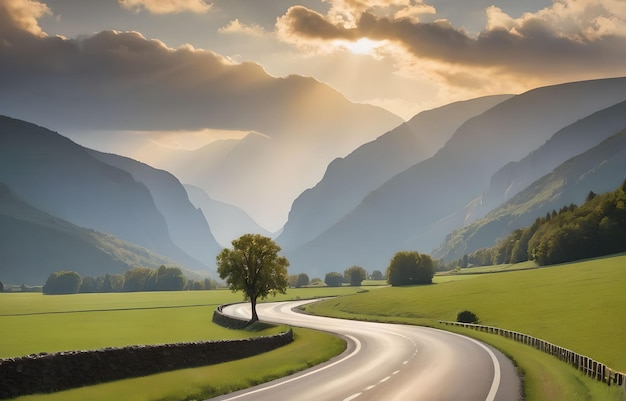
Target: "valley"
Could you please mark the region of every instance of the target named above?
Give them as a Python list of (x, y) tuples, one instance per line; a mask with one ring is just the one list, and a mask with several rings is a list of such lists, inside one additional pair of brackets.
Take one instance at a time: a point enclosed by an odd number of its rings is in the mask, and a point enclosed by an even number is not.
[[(0, 0), (0, 389), (1, 397), (24, 401), (81, 400), (178, 401), (235, 399), (493, 401), (626, 401), (625, 293), (626, 271), (626, 16), (622, 2), (613, 0), (494, 0), (489, 2), (293, 0), (124, 0), (99, 2)], [(534, 336), (535, 347), (510, 340)]]

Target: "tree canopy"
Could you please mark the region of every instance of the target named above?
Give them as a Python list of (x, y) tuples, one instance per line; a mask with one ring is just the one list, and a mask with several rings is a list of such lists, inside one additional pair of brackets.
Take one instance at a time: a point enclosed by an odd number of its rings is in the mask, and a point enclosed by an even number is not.
[(367, 279), (367, 273), (365, 269), (359, 266), (352, 266), (344, 271), (344, 277), (345, 281), (349, 282), (351, 286), (360, 286), (363, 280)]
[(300, 288), (309, 285), (310, 282), (309, 277), (306, 273), (300, 273), (297, 278), (295, 286), (296, 288)]
[(337, 272), (328, 272), (330, 273), (326, 273), (324, 280), (325, 284), (330, 287), (340, 287), (344, 281), (344, 277), (339, 273)]
[(434, 265), (432, 259), (429, 255), (423, 254), (413, 251), (399, 251), (393, 256), (387, 269), (388, 282), (393, 286), (420, 284), (430, 284), (434, 275)]
[(289, 262), (285, 257), (279, 255), (281, 248), (270, 238), (257, 234), (245, 234), (231, 242), (233, 249), (227, 248), (223, 249), (217, 257), (217, 271), (221, 279), (224, 279), (232, 291), (243, 291), (245, 299), (250, 301), (252, 309), (252, 316), (250, 323), (257, 321), (258, 317), (256, 310), (257, 298), (265, 299), (269, 295), (284, 294), (288, 286), (288, 278), (287, 269)]
[(385, 278), (384, 274), (379, 270), (375, 270), (372, 272), (371, 279), (374, 280), (384, 280)]
[(48, 295), (69, 294), (74, 294), (78, 293), (82, 280), (80, 275), (78, 273), (70, 271), (59, 271), (51, 274), (48, 278), (42, 289), (43, 293)]
[(620, 188), (613, 191), (598, 195), (590, 191), (584, 204), (579, 207), (573, 204), (563, 207), (559, 210), (546, 213), (545, 217), (537, 218), (531, 226), (516, 230), (493, 247), (480, 249), (473, 253), (464, 257), (462, 267), (469, 264), (478, 265), (513, 263), (529, 260), (533, 260), (542, 265), (562, 263), (626, 251), (626, 183), (626, 179)]

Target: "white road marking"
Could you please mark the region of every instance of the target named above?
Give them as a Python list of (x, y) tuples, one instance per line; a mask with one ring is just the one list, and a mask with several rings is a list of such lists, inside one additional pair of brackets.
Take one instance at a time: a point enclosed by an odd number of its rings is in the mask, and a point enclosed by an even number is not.
[(393, 372), (392, 375), (395, 375), (399, 373), (400, 371), (401, 370), (397, 370)]
[(376, 385), (371, 385), (367, 387), (364, 389), (364, 391), (368, 391), (376, 387)]
[(498, 390), (501, 378), (501, 370), (499, 362), (497, 358), (493, 352), (485, 345), (479, 341), (469, 337), (464, 336), (451, 332), (449, 333), (463, 338), (475, 343), (486, 351), (490, 356), (492, 360), (494, 367), (494, 376), (490, 390), (486, 397), (485, 401), (494, 401)]
[(350, 335), (345, 335), (355, 343), (355, 349), (348, 355), (341, 359), (317, 369), (308, 372), (302, 375), (265, 387), (255, 390), (251, 391), (229, 398), (223, 401), (229, 401), (248, 396), (254, 394), (262, 392), (268, 390), (273, 389), (282, 385), (296, 381), (327, 369), (337, 365), (351, 358), (358, 353), (361, 349), (361, 342), (356, 338)]
[(344, 399), (343, 401), (349, 401), (353, 400), (361, 395), (363, 393), (358, 393), (354, 394)]
[(379, 381), (379, 383), (383, 383), (387, 381), (392, 377), (390, 376), (388, 376), (384, 378)]

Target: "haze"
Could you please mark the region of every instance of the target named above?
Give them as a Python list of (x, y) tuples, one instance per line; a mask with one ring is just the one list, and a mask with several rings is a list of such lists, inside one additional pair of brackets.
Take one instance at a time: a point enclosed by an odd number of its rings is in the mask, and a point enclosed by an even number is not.
[[(280, 101), (283, 91), (312, 87), (309, 81), (293, 80), (293, 74), (312, 78), (333, 88), (353, 102), (378, 106), (406, 121), (419, 112), (456, 101), (487, 95), (520, 92), (539, 86), (578, 80), (619, 76), (626, 74), (626, 3), (621, 0), (495, 1), (323, 0), (257, 2), (252, 0), (129, 0), (85, 2), (66, 0), (0, 0), (0, 112), (49, 127), (90, 148), (129, 156), (158, 167), (170, 167), (180, 151), (198, 149), (218, 139), (240, 139), (251, 133), (283, 153), (300, 152), (311, 132), (300, 132), (286, 121), (296, 114), (314, 113), (328, 93), (311, 95), (305, 104), (284, 105), (284, 115), (256, 113), (260, 104)], [(243, 208), (266, 229), (274, 232), (284, 225), (292, 202), (303, 190), (319, 182), (330, 160), (347, 155), (356, 147), (395, 127), (401, 121), (390, 118), (373, 132), (359, 130), (334, 149), (310, 149), (309, 161), (289, 170), (277, 164), (281, 184), (273, 188), (272, 199), (258, 201), (258, 208), (227, 193), (209, 194)], [(250, 103), (242, 103), (237, 94), (250, 94)], [(326, 135), (339, 135), (339, 131), (326, 130)]]

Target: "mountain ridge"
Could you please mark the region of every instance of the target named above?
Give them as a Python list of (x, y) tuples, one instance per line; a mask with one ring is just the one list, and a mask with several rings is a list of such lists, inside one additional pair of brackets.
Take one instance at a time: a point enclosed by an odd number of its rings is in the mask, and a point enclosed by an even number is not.
[(190, 268), (205, 268), (204, 264), (188, 255), (172, 242), (165, 219), (157, 209), (151, 194), (145, 185), (137, 181), (127, 172), (102, 162), (90, 155), (87, 149), (48, 129), (16, 119), (0, 116), (0, 180), (10, 187), (17, 196), (34, 207), (76, 225), (112, 234), (121, 239), (155, 251)]
[(111, 235), (80, 227), (35, 208), (18, 198), (8, 186), (0, 181), (0, 258), (0, 276), (4, 282), (19, 284), (41, 285), (52, 272), (63, 270), (71, 270), (83, 275), (122, 274), (125, 270), (139, 265), (154, 268), (163, 265), (175, 265), (172, 260), (156, 254), (142, 247), (117, 239)]
[[(422, 160), (433, 155), (452, 135), (457, 128), (467, 119), (482, 112), (513, 95), (499, 95), (478, 98), (454, 103), (419, 113), (407, 122), (382, 135), (370, 142), (365, 143), (345, 157), (336, 159), (329, 164), (323, 177), (314, 187), (306, 190), (293, 202), (286, 225), (277, 240), (286, 250), (293, 249), (311, 240), (355, 207), (369, 193), (394, 175)], [(332, 199), (332, 202), (324, 202), (324, 199)]]
[(596, 146), (563, 162), (552, 171), (537, 180), (481, 219), (448, 235), (445, 242), (432, 254), (448, 263), (478, 249), (494, 245), (497, 240), (503, 238), (514, 230), (528, 226), (536, 219), (570, 204), (582, 204), (589, 192), (602, 193), (610, 191), (621, 184), (626, 176), (626, 129), (604, 140)]
[(537, 148), (558, 130), (571, 123), (594, 112), (622, 101), (626, 98), (626, 77), (569, 83), (533, 89), (498, 104), (484, 113), (466, 121), (433, 157), (417, 164), (398, 174), (370, 193), (355, 209), (336, 224), (302, 247), (288, 253), (293, 266), (304, 271), (334, 270), (340, 271), (353, 264), (372, 269), (382, 269), (396, 250), (415, 249), (424, 252), (430, 252), (439, 245), (446, 235), (464, 222), (463, 210), (487, 188), (490, 176), (510, 160), (518, 160)]

